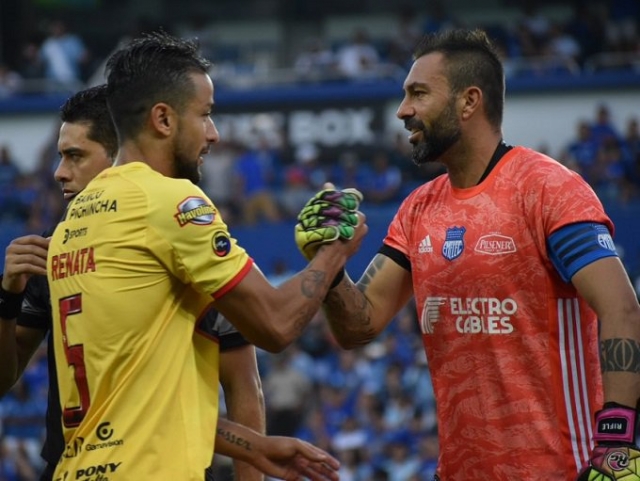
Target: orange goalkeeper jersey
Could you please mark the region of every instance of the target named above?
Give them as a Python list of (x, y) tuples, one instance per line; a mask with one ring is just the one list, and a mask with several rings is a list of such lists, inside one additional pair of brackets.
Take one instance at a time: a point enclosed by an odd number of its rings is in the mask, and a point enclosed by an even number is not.
[(445, 174), (415, 190), (403, 203), (391, 225), (384, 243), (409, 258), (418, 314), (437, 404), (439, 436), (441, 447), (438, 472), (443, 481), (529, 480), (539, 479), (564, 481), (574, 479), (579, 468), (587, 461), (592, 447), (592, 418), (603, 402), (596, 316), (570, 283), (564, 283), (549, 259), (546, 241), (550, 234), (564, 225), (585, 221), (605, 224), (612, 233), (613, 227), (596, 195), (581, 177), (550, 158), (521, 146), (509, 151), (480, 185), (466, 189), (454, 189)]

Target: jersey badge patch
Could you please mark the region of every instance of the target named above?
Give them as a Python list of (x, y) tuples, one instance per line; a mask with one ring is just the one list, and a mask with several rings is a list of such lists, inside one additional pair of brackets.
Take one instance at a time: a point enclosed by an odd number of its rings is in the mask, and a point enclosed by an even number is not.
[(226, 232), (219, 231), (214, 234), (212, 240), (212, 246), (214, 254), (219, 257), (223, 257), (229, 254), (231, 247), (231, 242)]
[(182, 227), (189, 223), (197, 225), (208, 225), (212, 224), (215, 218), (216, 209), (207, 201), (204, 198), (191, 196), (192, 197), (188, 197), (178, 204), (177, 209), (178, 211), (175, 217), (181, 227)]
[(451, 261), (459, 257), (462, 253), (464, 249), (464, 235), (466, 231), (466, 227), (452, 227), (447, 229), (445, 241), (442, 248), (442, 253), (444, 258)]

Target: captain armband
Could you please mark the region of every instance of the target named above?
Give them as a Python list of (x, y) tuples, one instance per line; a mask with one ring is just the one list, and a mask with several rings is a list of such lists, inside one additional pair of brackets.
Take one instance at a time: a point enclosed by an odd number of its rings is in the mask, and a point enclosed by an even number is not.
[(592, 222), (581, 222), (564, 226), (552, 233), (547, 240), (547, 245), (550, 259), (560, 275), (565, 282), (570, 282), (571, 278), (582, 268), (601, 258), (618, 256), (614, 243), (608, 228), (603, 224)]

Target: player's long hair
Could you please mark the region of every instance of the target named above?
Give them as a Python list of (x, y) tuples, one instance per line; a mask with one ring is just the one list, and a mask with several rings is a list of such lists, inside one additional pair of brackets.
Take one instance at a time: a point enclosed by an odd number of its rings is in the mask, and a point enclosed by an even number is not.
[(501, 127), (503, 116), (505, 88), (504, 69), (497, 50), (483, 30), (453, 29), (425, 35), (417, 45), (412, 56), (415, 60), (429, 53), (438, 52), (442, 53), (446, 59), (448, 80), (453, 93), (459, 93), (471, 86), (475, 86), (481, 89), (483, 93), (485, 112), (490, 123), (497, 128)]
[(211, 63), (198, 54), (199, 45), (196, 41), (179, 39), (161, 31), (145, 34), (133, 40), (108, 58), (106, 67), (108, 91), (108, 105), (117, 130), (120, 142), (134, 137), (141, 131), (151, 107), (160, 102), (168, 104), (178, 112), (182, 111), (195, 91), (192, 81), (189, 75), (193, 73), (207, 73)]
[(60, 118), (62, 122), (69, 123), (86, 123), (89, 127), (87, 136), (89, 139), (102, 145), (109, 156), (114, 159), (118, 150), (118, 143), (116, 131), (107, 106), (107, 86), (104, 84), (98, 86), (89, 88), (78, 92), (72, 96), (64, 103), (60, 109)]

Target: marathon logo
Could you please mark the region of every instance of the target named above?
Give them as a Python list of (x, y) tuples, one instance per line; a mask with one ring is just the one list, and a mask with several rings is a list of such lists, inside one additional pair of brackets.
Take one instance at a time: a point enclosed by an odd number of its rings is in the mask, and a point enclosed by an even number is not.
[(52, 256), (52, 261), (51, 265), (52, 277), (54, 281), (64, 278), (96, 271), (96, 267), (94, 251), (94, 247), (90, 247), (62, 253)]
[(203, 198), (199, 197), (188, 197), (180, 203), (177, 207), (178, 212), (175, 217), (181, 227), (182, 227), (189, 223), (197, 225), (208, 225), (212, 224), (215, 218), (216, 210), (210, 203)]

